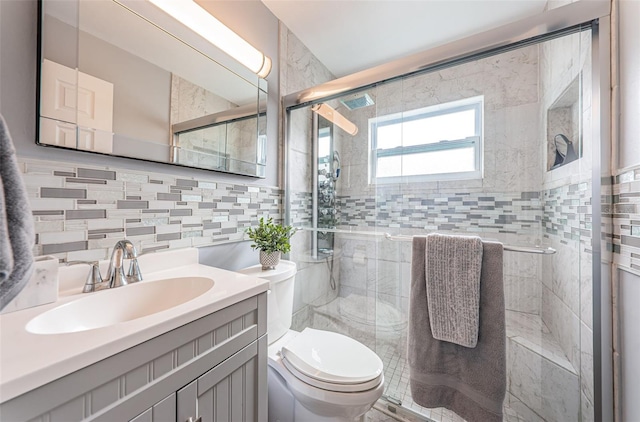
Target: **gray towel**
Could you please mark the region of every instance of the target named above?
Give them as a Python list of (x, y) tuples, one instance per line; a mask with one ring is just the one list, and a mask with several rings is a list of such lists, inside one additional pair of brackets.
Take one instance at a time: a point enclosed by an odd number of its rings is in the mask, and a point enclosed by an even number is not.
[(480, 322), (477, 347), (467, 348), (453, 343), (436, 340), (431, 333), (428, 307), (426, 297), (425, 262), (426, 237), (413, 237), (408, 346), (408, 358), (410, 370), (410, 384), (413, 401), (426, 408), (446, 407), (470, 422), (502, 422), (502, 405), (506, 390), (506, 352), (505, 311), (502, 274), (502, 244), (493, 242), (483, 242), (483, 255), (480, 288)]
[(482, 241), (478, 236), (457, 236), (437, 234), (429, 234), (426, 241), (426, 288), (431, 331), (434, 338), (472, 348), (476, 346), (478, 337), (480, 280), (483, 248)]
[(35, 242), (35, 233), (33, 219), (26, 190), (17, 163), (14, 147), (6, 123), (0, 114), (0, 187), (0, 237), (0, 281), (0, 311), (17, 296), (30, 279), (34, 264), (33, 250)]
[(2, 178), (0, 178), (0, 286), (6, 280), (8, 279), (13, 269), (13, 253), (10, 244), (6, 215), (3, 190)]

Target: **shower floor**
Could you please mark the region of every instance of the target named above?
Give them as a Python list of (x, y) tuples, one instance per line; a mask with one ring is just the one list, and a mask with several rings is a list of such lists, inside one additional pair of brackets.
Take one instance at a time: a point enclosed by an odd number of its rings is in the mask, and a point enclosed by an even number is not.
[[(397, 400), (401, 402), (404, 409), (408, 409), (417, 415), (401, 416), (386, 415), (374, 409), (371, 414), (371, 422), (396, 420), (412, 422), (416, 421), (459, 422), (466, 421), (453, 412), (443, 408), (425, 408), (412, 401), (409, 383), (409, 368), (403, 352), (399, 351), (396, 345), (386, 344), (379, 347), (376, 351), (383, 362), (386, 388), (384, 394), (393, 401)], [(564, 376), (577, 377), (575, 372), (544, 324), (538, 316), (517, 313), (512, 311), (507, 311), (507, 336), (515, 347), (523, 346), (535, 351), (534, 355), (556, 368), (554, 374), (564, 373)], [(507, 392), (503, 407), (503, 421), (508, 422), (544, 422), (545, 420), (533, 411), (515, 396)], [(570, 420), (565, 418), (556, 420)], [(379, 419), (374, 419), (374, 414)]]
[[(423, 420), (432, 420), (438, 422), (465, 422), (465, 420), (450, 410), (443, 408), (425, 408), (412, 401), (409, 383), (409, 367), (405, 358), (398, 353), (397, 348), (390, 345), (384, 345), (377, 352), (383, 362), (386, 388), (384, 394), (388, 397), (392, 399), (401, 401), (403, 407), (421, 416)], [(395, 420), (406, 421), (420, 420), (410, 416), (400, 416), (396, 417), (385, 415), (378, 411), (382, 416), (378, 419), (371, 419), (371, 421), (391, 421)]]
[[(350, 336), (376, 351), (384, 363), (385, 393), (391, 407), (397, 410), (396, 414), (388, 410), (383, 402), (378, 405), (379, 409), (371, 411), (371, 421), (394, 420), (412, 422), (430, 421), (441, 422), (466, 422), (451, 410), (440, 408), (424, 408), (412, 400), (409, 383), (409, 368), (405, 358), (406, 330), (406, 319), (396, 308), (372, 298), (352, 294), (345, 297), (339, 297), (324, 305), (313, 307), (305, 326), (338, 332)], [(567, 422), (577, 422), (576, 418), (563, 417), (568, 412), (551, 414), (551, 408), (568, 409), (572, 403), (563, 403), (562, 395), (552, 394), (560, 386), (566, 390), (573, 385), (575, 390), (578, 385), (577, 374), (563, 353), (561, 348), (539, 316), (507, 311), (506, 318), (508, 343), (511, 357), (507, 375), (514, 390), (507, 392), (503, 408), (504, 422), (543, 422), (547, 420), (561, 420)], [(540, 378), (540, 368), (543, 363), (552, 373), (542, 383), (523, 382)], [(541, 403), (541, 396), (545, 396), (546, 412), (550, 414), (545, 417), (532, 409)], [(402, 402), (401, 408), (392, 403)], [(372, 419), (375, 413), (379, 419)], [(571, 413), (577, 415), (577, 410)]]
[[(399, 355), (393, 346), (383, 346), (378, 352), (384, 364), (385, 381), (386, 385), (384, 396), (401, 401), (403, 409), (410, 409), (412, 414), (404, 414), (394, 415), (389, 412), (383, 412), (384, 409), (373, 409), (367, 413), (365, 420), (369, 422), (390, 422), (394, 421), (411, 422), (429, 421), (440, 422), (467, 422), (461, 417), (446, 408), (425, 408), (412, 401), (409, 383), (409, 368), (405, 358)], [(507, 402), (510, 400), (505, 400), (504, 417), (504, 422), (532, 422), (520, 415), (513, 409), (509, 408)]]

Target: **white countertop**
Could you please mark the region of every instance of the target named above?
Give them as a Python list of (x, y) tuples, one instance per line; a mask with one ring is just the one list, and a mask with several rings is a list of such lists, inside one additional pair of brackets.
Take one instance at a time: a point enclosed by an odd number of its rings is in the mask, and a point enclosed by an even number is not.
[[(161, 279), (190, 276), (211, 278), (215, 284), (209, 291), (185, 303), (160, 312), (129, 321), (108, 326), (79, 332), (58, 334), (32, 334), (25, 329), (26, 324), (33, 318), (55, 307), (92, 295), (99, 295), (103, 292), (83, 294), (81, 290), (89, 267), (85, 265), (60, 268), (60, 297), (57, 302), (0, 316), (0, 403), (6, 401), (136, 345), (264, 291), (268, 290), (268, 280), (198, 264), (198, 251), (194, 248), (144, 255), (138, 259), (144, 279), (141, 283), (149, 283)], [(105, 274), (106, 265), (101, 261), (101, 268)], [(118, 289), (127, 289), (127, 285)]]

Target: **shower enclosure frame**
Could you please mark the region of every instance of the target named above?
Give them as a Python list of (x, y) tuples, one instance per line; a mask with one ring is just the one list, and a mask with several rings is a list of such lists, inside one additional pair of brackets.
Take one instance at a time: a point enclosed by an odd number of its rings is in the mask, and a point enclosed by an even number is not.
[[(611, 421), (614, 416), (613, 375), (613, 336), (611, 275), (612, 251), (607, 242), (611, 235), (610, 215), (603, 213), (597, 198), (605, 197), (602, 188), (611, 184), (611, 99), (610, 95), (611, 77), (610, 71), (611, 5), (609, 0), (580, 1), (519, 21), (385, 64), (347, 76), (283, 97), (284, 139), (283, 157), (285, 204), (290, 203), (289, 157), (288, 152), (291, 111), (314, 103), (331, 99), (397, 78), (466, 62), (491, 55), (497, 52), (516, 48), (550, 39), (560, 33), (567, 34), (590, 25), (592, 46), (592, 116), (593, 152), (592, 177), (592, 200), (596, 201), (592, 207), (592, 236), (593, 318), (594, 420), (598, 422)], [(286, 206), (283, 214), (288, 225), (291, 220), (290, 209)]]

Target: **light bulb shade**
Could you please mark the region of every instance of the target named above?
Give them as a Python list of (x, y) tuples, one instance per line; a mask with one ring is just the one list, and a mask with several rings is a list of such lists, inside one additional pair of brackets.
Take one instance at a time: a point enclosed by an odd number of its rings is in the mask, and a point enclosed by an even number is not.
[(148, 0), (153, 4), (202, 37), (228, 54), (260, 77), (265, 78), (271, 70), (271, 59), (266, 56), (230, 29), (192, 0)]
[(322, 104), (317, 104), (312, 107), (312, 110), (322, 116), (326, 119), (339, 127), (349, 134), (355, 136), (358, 132), (358, 127), (353, 123), (333, 108), (325, 103), (320, 103)]

